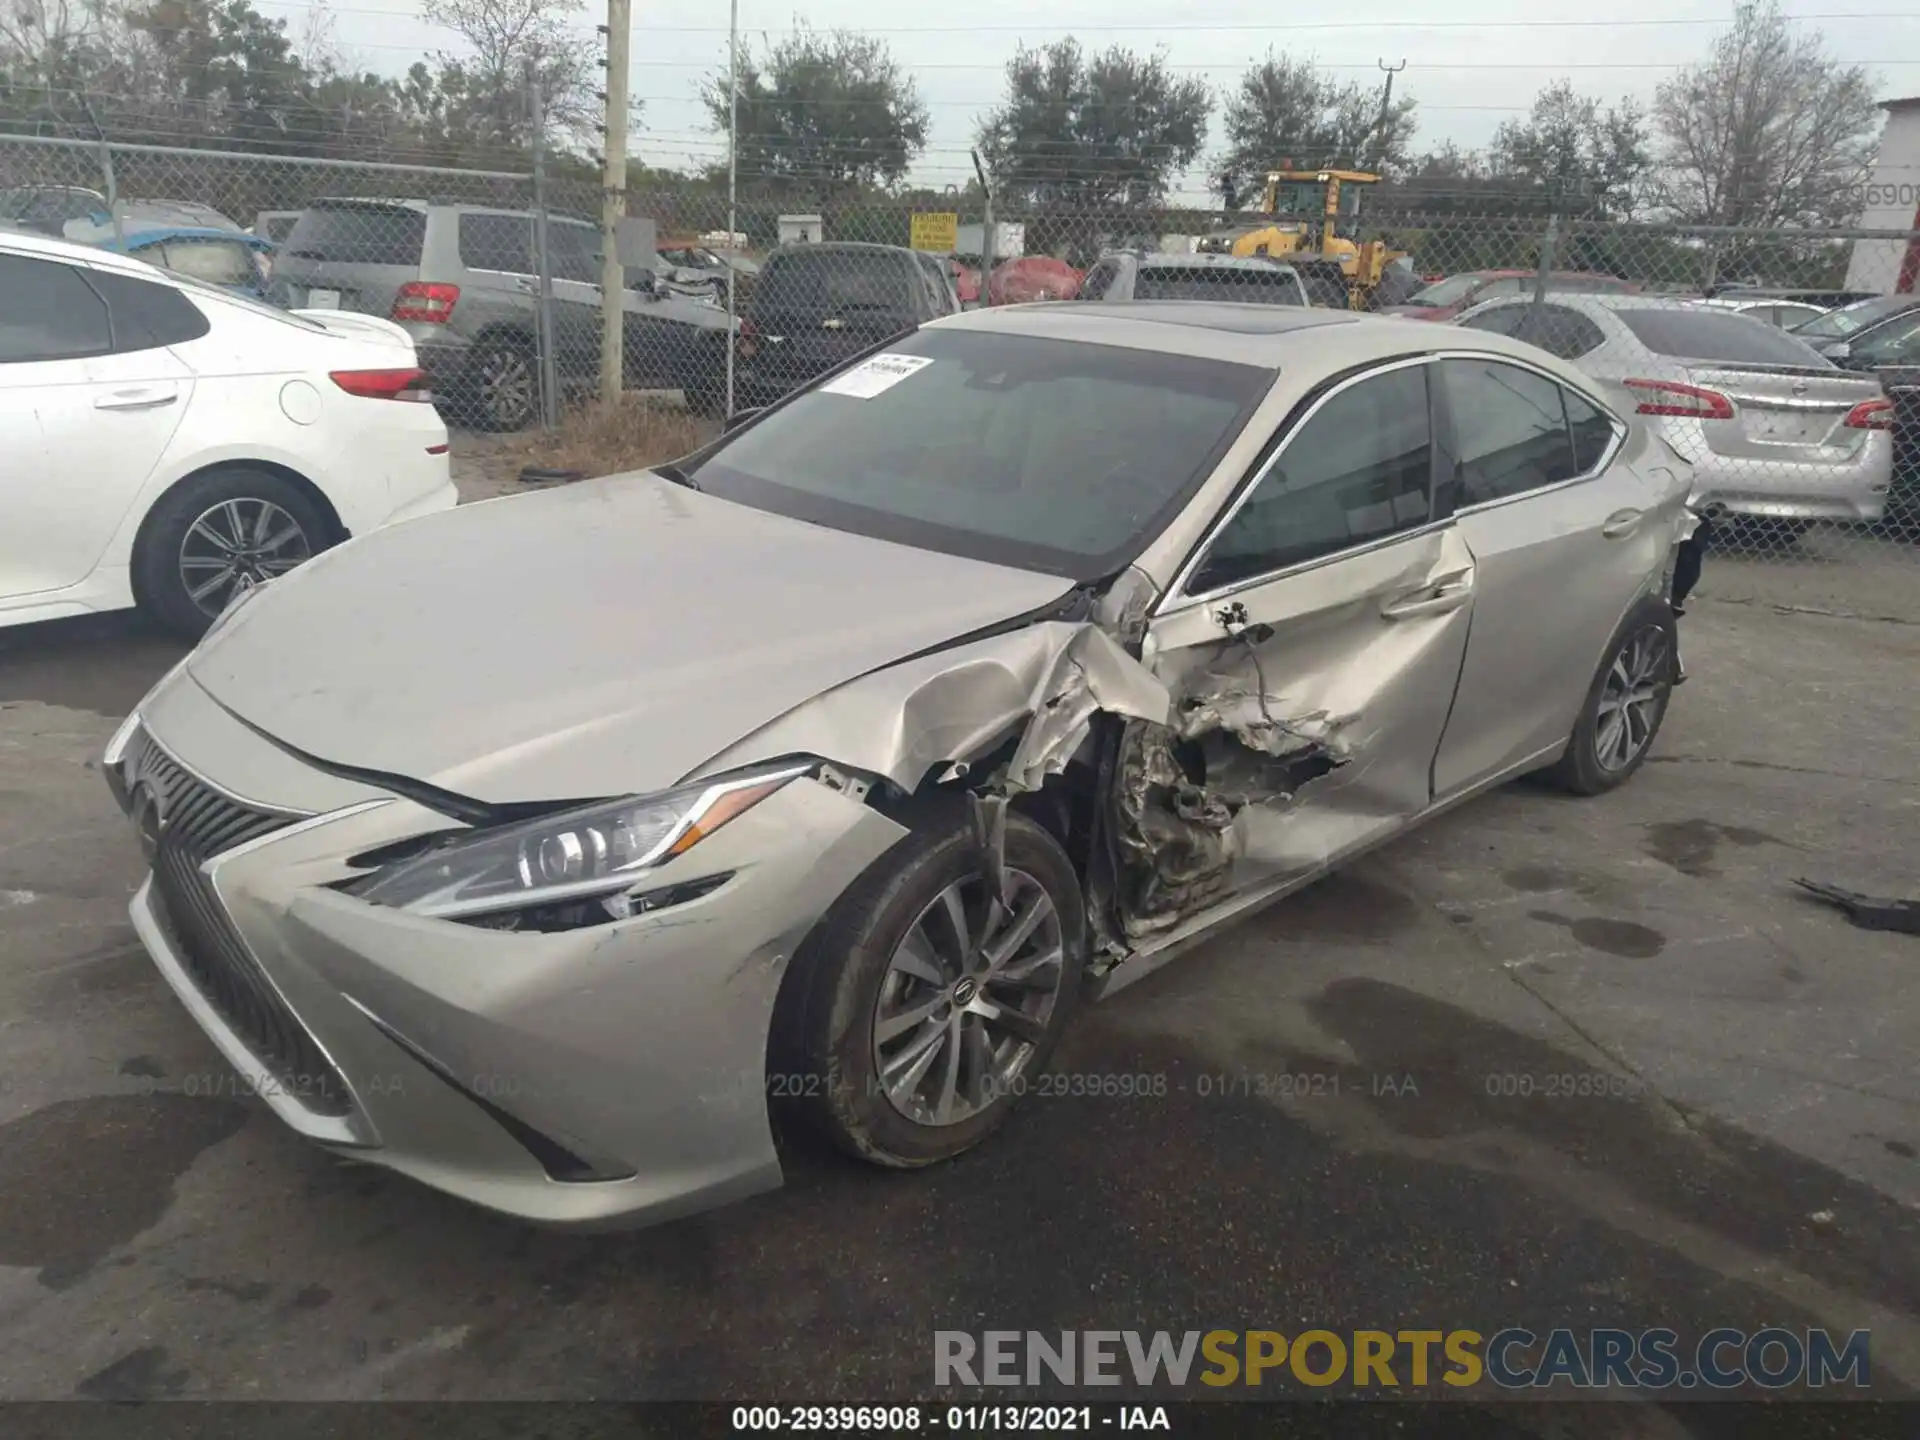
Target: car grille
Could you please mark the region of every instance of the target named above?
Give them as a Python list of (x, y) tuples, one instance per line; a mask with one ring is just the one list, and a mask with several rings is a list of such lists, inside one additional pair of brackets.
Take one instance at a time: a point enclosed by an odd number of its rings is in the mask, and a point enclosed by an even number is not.
[(153, 888), (159, 919), (198, 989), (272, 1073), (247, 1079), (262, 1088), (274, 1084), (316, 1115), (343, 1116), (353, 1108), (345, 1080), (283, 1000), (233, 926), (210, 880), (200, 869), (206, 860), (293, 823), (296, 817), (258, 809), (223, 794), (182, 767), (142, 730), (131, 738), (122, 763), (122, 777), (137, 824), (143, 819), (139, 787), (150, 789), (164, 818), (153, 848)]

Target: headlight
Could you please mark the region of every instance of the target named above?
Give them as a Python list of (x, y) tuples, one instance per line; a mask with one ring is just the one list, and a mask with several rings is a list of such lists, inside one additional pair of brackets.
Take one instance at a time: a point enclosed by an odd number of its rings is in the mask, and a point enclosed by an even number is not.
[(477, 833), (389, 867), (348, 888), (362, 900), (439, 918), (456, 918), (613, 894), (636, 885), (650, 867), (681, 854), (809, 769), (799, 766), (698, 783), (656, 795), (633, 797)]

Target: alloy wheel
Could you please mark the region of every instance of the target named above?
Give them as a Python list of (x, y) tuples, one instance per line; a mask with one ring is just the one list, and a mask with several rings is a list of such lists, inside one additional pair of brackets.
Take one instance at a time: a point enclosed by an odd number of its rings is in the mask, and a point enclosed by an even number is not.
[(312, 543), (297, 520), (282, 507), (265, 499), (239, 497), (223, 500), (201, 513), (186, 530), (180, 549), (178, 567), (182, 585), (193, 604), (209, 616), (218, 616), (237, 595), (290, 570), (312, 557)]
[(480, 396), (485, 414), (492, 423), (503, 429), (519, 429), (530, 421), (537, 407), (535, 377), (526, 356), (517, 351), (503, 348), (490, 351), (483, 360), (479, 380)]
[(1649, 624), (1634, 632), (1622, 645), (1609, 668), (1599, 697), (1595, 728), (1595, 756), (1602, 768), (1612, 772), (1624, 770), (1639, 758), (1651, 740), (1665, 694), (1670, 684), (1669, 641), (1665, 628)]
[(984, 877), (970, 876), (949, 884), (926, 906), (895, 949), (881, 983), (873, 1017), (873, 1051), (877, 1081), (893, 1107), (910, 1121), (929, 1126), (957, 1125), (1018, 1090), (1059, 1002), (1065, 957), (1061, 917), (1043, 885), (1023, 871), (1007, 871), (1007, 901), (992, 893)]

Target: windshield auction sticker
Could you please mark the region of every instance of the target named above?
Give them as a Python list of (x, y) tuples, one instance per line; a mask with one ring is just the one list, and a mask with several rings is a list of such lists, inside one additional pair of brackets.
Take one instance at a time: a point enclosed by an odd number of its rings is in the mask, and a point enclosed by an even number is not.
[(841, 395), (859, 399), (873, 398), (933, 363), (933, 358), (892, 353), (883, 353), (874, 356), (820, 387), (821, 392)]

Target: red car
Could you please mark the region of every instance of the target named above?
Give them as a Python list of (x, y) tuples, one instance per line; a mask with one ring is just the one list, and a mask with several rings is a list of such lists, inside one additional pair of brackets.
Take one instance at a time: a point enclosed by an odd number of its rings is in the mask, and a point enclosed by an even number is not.
[(1077, 294), (1083, 273), (1064, 261), (1044, 255), (1011, 259), (995, 267), (988, 282), (988, 303), (995, 305), (1029, 303), (1037, 301), (1072, 300)]
[[(1532, 294), (1538, 280), (1538, 271), (1513, 269), (1464, 272), (1441, 280), (1412, 295), (1405, 304), (1387, 307), (1382, 312), (1427, 320), (1448, 320), (1484, 301)], [(1548, 273), (1548, 290), (1562, 292), (1613, 293), (1638, 293), (1641, 284), (1598, 272), (1565, 271)]]

